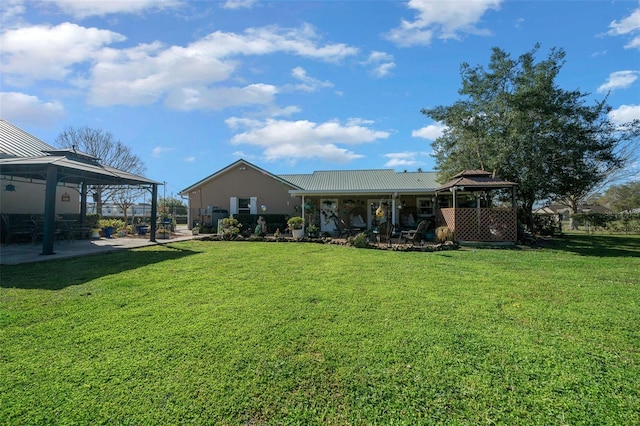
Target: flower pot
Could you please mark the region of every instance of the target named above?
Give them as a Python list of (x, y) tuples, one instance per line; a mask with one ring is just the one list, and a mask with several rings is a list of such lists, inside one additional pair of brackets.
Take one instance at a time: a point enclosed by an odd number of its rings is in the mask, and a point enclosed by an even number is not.
[(98, 239), (101, 237), (100, 234), (100, 228), (93, 228), (91, 231), (91, 238), (94, 239)]
[(148, 230), (148, 226), (146, 225), (136, 225), (136, 230), (138, 235), (143, 236), (147, 234)]
[(298, 239), (299, 240), (303, 238), (304, 236), (304, 229), (292, 229), (292, 235), (294, 239)]
[(112, 238), (112, 235), (115, 230), (115, 228), (111, 226), (108, 226), (102, 229), (106, 238)]

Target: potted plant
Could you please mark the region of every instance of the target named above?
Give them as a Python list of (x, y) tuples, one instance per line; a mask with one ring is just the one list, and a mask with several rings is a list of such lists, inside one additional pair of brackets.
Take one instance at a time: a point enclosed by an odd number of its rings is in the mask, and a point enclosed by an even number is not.
[(293, 238), (298, 239), (302, 239), (304, 235), (304, 219), (299, 216), (295, 216), (288, 219), (287, 223), (292, 232)]
[(170, 238), (171, 233), (170, 229), (166, 229), (161, 227), (161, 228), (156, 231), (156, 238), (161, 239), (166, 239)]
[(138, 219), (138, 224), (135, 226), (137, 234), (141, 236), (143, 236), (147, 234), (149, 228), (148, 224), (145, 223)]
[(308, 234), (310, 238), (318, 238), (320, 234), (320, 228), (315, 224), (310, 224), (308, 227)]
[(101, 228), (103, 233), (106, 238), (112, 238), (113, 233), (117, 230), (116, 229), (114, 225), (114, 221), (111, 219), (99, 219), (98, 224), (99, 228)]
[(87, 226), (91, 231), (91, 237), (92, 239), (96, 239), (100, 238), (100, 233), (101, 229), (98, 224), (98, 223), (100, 219), (100, 215), (98, 214), (92, 213), (86, 215), (86, 222)]

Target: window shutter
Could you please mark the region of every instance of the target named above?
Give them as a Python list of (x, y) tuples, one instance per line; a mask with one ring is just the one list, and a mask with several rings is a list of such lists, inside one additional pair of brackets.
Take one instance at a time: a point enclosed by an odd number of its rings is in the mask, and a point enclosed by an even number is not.
[(250, 197), (250, 214), (257, 214), (257, 197)]
[(238, 206), (237, 197), (230, 197), (230, 207), (229, 211), (230, 215), (233, 215), (237, 214), (238, 208)]

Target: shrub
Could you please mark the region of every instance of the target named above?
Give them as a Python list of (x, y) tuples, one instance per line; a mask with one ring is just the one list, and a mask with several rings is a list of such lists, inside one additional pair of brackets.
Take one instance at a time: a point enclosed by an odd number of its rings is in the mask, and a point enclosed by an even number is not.
[(302, 229), (302, 228), (304, 224), (304, 220), (301, 216), (295, 216), (288, 219), (287, 223), (291, 229)]
[(223, 232), (223, 238), (228, 239), (236, 238), (240, 232), (240, 229), (243, 225), (236, 219), (232, 216), (229, 217), (222, 220)]
[(366, 233), (358, 233), (353, 239), (353, 246), (357, 248), (368, 248), (369, 246), (367, 237)]
[(534, 227), (537, 234), (548, 236), (552, 236), (555, 234), (560, 233), (560, 226), (553, 214), (534, 214), (533, 219)]
[(100, 220), (100, 215), (96, 213), (91, 213), (86, 215), (86, 223), (89, 228), (96, 228), (99, 220)]
[(436, 241), (440, 243), (442, 243), (446, 241), (453, 241), (454, 237), (454, 233), (453, 232), (449, 227), (445, 226), (441, 226), (441, 227), (436, 228), (435, 235), (436, 233)]
[(102, 219), (98, 220), (98, 227), (101, 228), (112, 227), (114, 228), (116, 232), (122, 230), (126, 227), (126, 225), (124, 221), (119, 219)]

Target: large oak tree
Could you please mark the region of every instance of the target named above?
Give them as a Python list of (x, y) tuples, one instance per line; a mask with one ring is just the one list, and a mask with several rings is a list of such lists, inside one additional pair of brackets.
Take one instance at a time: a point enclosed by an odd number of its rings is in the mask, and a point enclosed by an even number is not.
[(465, 63), (461, 66), (462, 86), (459, 92), (464, 98), (451, 105), (422, 109), (422, 113), (445, 125), (447, 130), (432, 143), (440, 177), (443, 182), (462, 169), (480, 169), (494, 172), (501, 177), (518, 183), (517, 196), (527, 223), (532, 228), (532, 208), (536, 202), (548, 200), (561, 201), (574, 208), (595, 188), (627, 165), (640, 132), (640, 122), (636, 120), (621, 126), (612, 124), (608, 114), (612, 110), (605, 100), (587, 104), (588, 93), (560, 88), (555, 81), (564, 63), (565, 51), (553, 48), (546, 59), (535, 61), (540, 46), (536, 45), (534, 49), (515, 59), (499, 48), (494, 48), (487, 70), (481, 66), (473, 67)]

